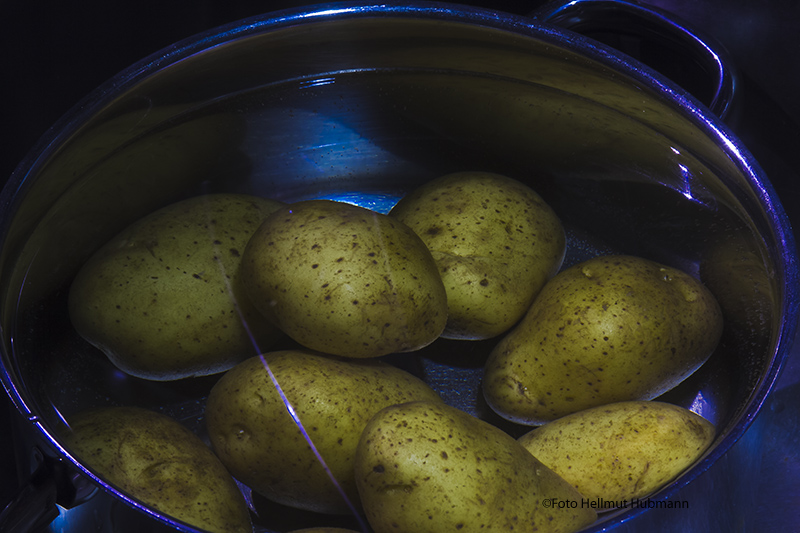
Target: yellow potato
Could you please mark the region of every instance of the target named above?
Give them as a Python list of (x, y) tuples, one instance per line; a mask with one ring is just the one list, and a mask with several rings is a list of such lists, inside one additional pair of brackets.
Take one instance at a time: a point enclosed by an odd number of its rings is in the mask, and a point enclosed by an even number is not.
[[(494, 426), (446, 404), (421, 401), (386, 407), (372, 418), (361, 436), (356, 455), (355, 476), (367, 519), (376, 533), (400, 532), (439, 533), (446, 531), (478, 531), (573, 532), (590, 524), (597, 518), (594, 510), (580, 506), (581, 495), (568, 483), (540, 462), (513, 438)], [(574, 506), (557, 506), (553, 502), (575, 502)]]
[(722, 316), (715, 298), (698, 280), (683, 272), (642, 258), (610, 255), (594, 258), (565, 270), (548, 282), (518, 326), (497, 345), (486, 362), (483, 384), (484, 395), (491, 408), (503, 417), (521, 424), (538, 425), (580, 410), (619, 401), (652, 399), (677, 385), (705, 362), (716, 347), (722, 332)]
[(353, 530), (340, 528), (330, 527), (313, 527), (299, 530), (295, 530), (289, 533), (359, 533)]
[(700, 458), (715, 437), (715, 428), (709, 421), (684, 408), (667, 403), (652, 401), (632, 401), (615, 403), (578, 412), (550, 422), (527, 433), (518, 440), (530, 453), (569, 482), (587, 499), (600, 503), (600, 508), (629, 506), (634, 499), (646, 497), (671, 481)]
[[(409, 373), (374, 359), (347, 359), (305, 351), (287, 350), (251, 358), (228, 371), (211, 390), (206, 407), (206, 422), (213, 449), (235, 477), (266, 498), (285, 505), (318, 512), (347, 513), (360, 506), (353, 476), (353, 462), (359, 435), (372, 415), (387, 405), (421, 399), (439, 401), (438, 395), (425, 383)], [(284, 403), (285, 397), (329, 470), (322, 465)], [(338, 488), (330, 479), (331, 474), (338, 484)]]
[(427, 245), (438, 266), (447, 294), (449, 319), (442, 337), (456, 339), (484, 339), (503, 334), (521, 319), (544, 284), (560, 269), (565, 253), (565, 234), (558, 217), (536, 192), (516, 180), (501, 175), (485, 172), (456, 172), (431, 181), (404, 197), (389, 214), (413, 229)]
[(307, 348), (342, 356), (363, 358), (416, 350), (429, 344), (442, 333), (447, 319), (446, 293), (432, 257), (422, 241), (408, 227), (391, 217), (370, 210), (345, 203), (326, 200), (311, 200), (289, 205), (270, 216), (253, 236), (245, 250), (242, 266), (242, 278), (256, 307), (293, 339)]
[(238, 270), (246, 244), (264, 218), (279, 207), (281, 203), (246, 195), (217, 194), (195, 197), (166, 207), (129, 226), (94, 254), (78, 273), (70, 288), (69, 311), (73, 325), (84, 338), (103, 351), (116, 366), (131, 375), (152, 380), (170, 380), (217, 373), (260, 351), (253, 343), (269, 345), (278, 337), (279, 331), (256, 311), (242, 290)]
[(69, 419), (70, 432), (66, 434), (64, 441), (68, 449), (97, 474), (134, 498), (162, 513), (208, 531), (218, 533), (250, 533), (252, 529), (249, 512), (243, 496), (234, 480), (210, 449), (193, 433), (169, 416), (143, 409), (127, 407), (111, 407), (83, 412)]

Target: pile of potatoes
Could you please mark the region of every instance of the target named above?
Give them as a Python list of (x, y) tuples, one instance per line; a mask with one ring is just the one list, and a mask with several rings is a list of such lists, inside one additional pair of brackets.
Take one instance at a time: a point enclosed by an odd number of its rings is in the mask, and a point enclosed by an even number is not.
[[(653, 400), (691, 375), (714, 351), (722, 332), (722, 315), (713, 294), (689, 274), (637, 256), (601, 255), (562, 270), (566, 237), (556, 213), (530, 188), (508, 177), (482, 172), (460, 172), (435, 179), (404, 197), (387, 215), (330, 199), (287, 204), (239, 194), (204, 195), (169, 206), (133, 224), (93, 255), (73, 280), (68, 307), (74, 328), (125, 373), (148, 380), (175, 380), (220, 373), (207, 398), (205, 418), (210, 445), (160, 414), (124, 407), (101, 409), (70, 418), (69, 448), (114, 484), (162, 512), (210, 531), (251, 531), (247, 505), (232, 478), (270, 501), (315, 513), (356, 515), (373, 532), (508, 531), (571, 532), (592, 524), (598, 515), (587, 500), (626, 501), (652, 494), (694, 463), (714, 441), (715, 426), (687, 409)], [(482, 385), (485, 402), (503, 419), (532, 428), (520, 438), (444, 402), (428, 384), (382, 356), (414, 353), (441, 338), (462, 341), (498, 339), (486, 360)], [(579, 505), (548, 505), (560, 501)]]

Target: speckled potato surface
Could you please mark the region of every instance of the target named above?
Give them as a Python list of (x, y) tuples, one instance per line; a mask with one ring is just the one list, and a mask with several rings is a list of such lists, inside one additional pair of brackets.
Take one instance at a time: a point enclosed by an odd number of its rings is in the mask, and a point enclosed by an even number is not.
[(324, 527), (314, 527), (298, 530), (296, 530), (290, 533), (360, 533), (353, 530), (340, 528)]
[(616, 506), (624, 506), (633, 499), (647, 496), (671, 481), (696, 461), (711, 444), (715, 436), (715, 428), (712, 423), (683, 407), (657, 401), (636, 401), (615, 403), (574, 413), (541, 426), (520, 437), (518, 441), (534, 456), (569, 482), (586, 498), (597, 501), (618, 502)]
[(619, 401), (652, 399), (677, 385), (705, 362), (716, 347), (722, 332), (722, 315), (714, 296), (698, 280), (683, 272), (639, 257), (610, 255), (594, 258), (564, 270), (545, 286), (522, 321), (494, 348), (486, 363), (482, 390), (488, 404), (502, 417), (521, 424), (538, 425), (580, 410)]
[(389, 214), (413, 229), (427, 245), (438, 266), (447, 293), (449, 316), (443, 337), (455, 339), (486, 339), (504, 333), (521, 319), (546, 281), (558, 272), (565, 254), (565, 232), (556, 214), (534, 190), (513, 179), (498, 174), (478, 171), (452, 173), (431, 181), (401, 199)]
[(245, 250), (242, 266), (243, 280), (256, 307), (293, 339), (307, 348), (347, 357), (363, 358), (416, 350), (433, 342), (443, 331), (447, 318), (446, 293), (431, 254), (416, 234), (394, 218), (346, 203), (326, 200), (310, 200), (288, 205), (270, 216), (256, 232)]
[(582, 496), (568, 483), (540, 462), (514, 439), (496, 427), (444, 403), (412, 402), (385, 408), (372, 418), (362, 434), (356, 455), (355, 474), (367, 519), (376, 533), (400, 532), (437, 533), (449, 531), (509, 531), (566, 532), (577, 531), (593, 522), (597, 516), (590, 508), (560, 508), (548, 504), (552, 499), (579, 502)]
[[(328, 469), (355, 508), (360, 508), (353, 473), (353, 463), (359, 435), (371, 417), (385, 406), (415, 400), (440, 401), (439, 396), (425, 383), (407, 372), (375, 359), (348, 359), (299, 350), (288, 350), (268, 353), (241, 363), (226, 373), (211, 390), (206, 407), (206, 423), (213, 449), (235, 477), (268, 499), (297, 508), (326, 513), (347, 513), (352, 510), (333, 483), (285, 406), (282, 395), (288, 400)], [(264, 360), (271, 371), (274, 381), (264, 365)], [(281, 391), (276, 390), (275, 381), (280, 385)]]
[(170, 417), (144, 409), (128, 407), (112, 407), (83, 412), (69, 419), (70, 431), (65, 434), (64, 442), (70, 451), (86, 465), (118, 488), (160, 512), (207, 531), (218, 533), (250, 533), (252, 529), (248, 507), (235, 481), (210, 449), (192, 432)]
[(71, 285), (69, 297), (69, 313), (74, 327), (88, 341), (103, 351), (116, 366), (132, 376), (153, 380), (171, 380), (219, 373), (257, 352), (250, 335), (261, 345), (268, 345), (280, 335), (279, 331), (256, 311), (244, 293), (239, 278), (239, 265), (248, 240), (267, 216), (283, 204), (274, 201), (245, 195), (215, 194), (195, 197), (160, 209), (129, 226), (100, 249), (84, 264)]

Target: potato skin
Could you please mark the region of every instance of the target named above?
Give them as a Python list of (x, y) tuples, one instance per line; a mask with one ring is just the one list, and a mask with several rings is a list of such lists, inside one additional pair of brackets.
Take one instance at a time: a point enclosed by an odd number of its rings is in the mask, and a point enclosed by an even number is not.
[(597, 518), (591, 508), (555, 508), (542, 501), (551, 498), (580, 502), (581, 496), (574, 488), (530, 454), (513, 438), (494, 426), (446, 404), (420, 401), (387, 407), (373, 417), (363, 432), (358, 446), (355, 465), (355, 477), (368, 521), (376, 533), (396, 532), (437, 533), (444, 531), (513, 531), (572, 532), (590, 524)]
[(307, 348), (346, 357), (365, 358), (416, 350), (429, 344), (441, 335), (447, 320), (446, 293), (430, 253), (417, 235), (402, 223), (386, 215), (346, 203), (327, 200), (310, 200), (289, 205), (270, 216), (253, 236), (245, 250), (242, 266), (243, 280), (256, 307), (293, 339)]
[(288, 350), (268, 353), (241, 363), (226, 373), (213, 388), (207, 401), (206, 422), (211, 443), (218, 456), (235, 477), (263, 496), (278, 503), (312, 511), (338, 514), (352, 511), (332, 482), (288, 411), (265, 366), (265, 362), (330, 471), (355, 507), (359, 507), (353, 472), (353, 462), (359, 435), (370, 418), (383, 407), (413, 400), (441, 401), (438, 394), (422, 381), (407, 372), (375, 359), (348, 359), (301, 350)]
[(722, 315), (714, 296), (698, 281), (684, 272), (638, 257), (611, 255), (593, 258), (561, 272), (546, 285), (518, 326), (497, 345), (486, 362), (483, 386), (484, 395), (491, 408), (503, 417), (521, 424), (538, 425), (580, 410), (619, 401), (652, 399), (677, 385), (706, 361), (718, 343), (722, 330)]
[(443, 338), (475, 340), (490, 338), (506, 332), (521, 319), (544, 284), (560, 270), (565, 252), (565, 232), (556, 214), (535, 191), (515, 180), (498, 174), (474, 171), (452, 173), (431, 181), (402, 198), (389, 213), (415, 231), (427, 245), (439, 268), (447, 293), (449, 315)]
[(163, 381), (220, 373), (259, 351), (253, 345), (253, 340), (267, 347), (280, 336), (279, 330), (263, 318), (252, 305), (242, 290), (238, 270), (247, 241), (267, 215), (282, 205), (274, 201), (246, 195), (214, 194), (191, 198), (160, 209), (129, 226), (100, 249), (84, 264), (71, 285), (69, 296), (69, 313), (74, 326), (81, 336), (104, 352), (116, 366), (128, 374), (145, 379)]
[(532, 430), (517, 440), (538, 459), (569, 482), (588, 499), (615, 502), (623, 502), (649, 495), (668, 483), (696, 461), (711, 444), (715, 436), (715, 427), (709, 421), (682, 407), (662, 402), (650, 401), (620, 402), (573, 413)]
[(360, 533), (353, 530), (340, 528), (330, 527), (313, 527), (299, 530), (295, 530), (289, 533)]
[(69, 419), (70, 431), (64, 438), (65, 444), (82, 462), (112, 484), (156, 510), (192, 525), (216, 533), (250, 533), (252, 529), (249, 512), (243, 496), (234, 480), (210, 449), (192, 432), (170, 417), (145, 409), (129, 407), (111, 407), (83, 412)]

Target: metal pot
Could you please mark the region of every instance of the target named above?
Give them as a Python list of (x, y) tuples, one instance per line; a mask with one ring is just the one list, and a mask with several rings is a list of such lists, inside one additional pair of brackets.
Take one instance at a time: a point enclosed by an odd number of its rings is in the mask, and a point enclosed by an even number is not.
[[(721, 345), (706, 365), (663, 398), (698, 412), (718, 426), (718, 437), (703, 458), (652, 498), (663, 501), (711, 467), (747, 429), (774, 383), (795, 332), (798, 310), (796, 253), (790, 225), (772, 188), (756, 162), (715, 113), (681, 87), (628, 56), (548, 21), (580, 28), (582, 1), (541, 10), (536, 20), (449, 4), (337, 4), (249, 19), (179, 43), (127, 69), (86, 98), (51, 129), (19, 167), (2, 193), (0, 320), (2, 331), (2, 380), (42, 458), (29, 490), (48, 502), (42, 508), (85, 506), (106, 531), (194, 530), (157, 513), (112, 487), (61, 444), (65, 417), (92, 405), (137, 405), (169, 413), (203, 436), (203, 402), (214, 377), (159, 384), (125, 376), (74, 332), (65, 313), (65, 291), (78, 268), (94, 250), (130, 222), (172, 201), (207, 192), (235, 191), (290, 201), (312, 198), (340, 199), (384, 212), (412, 188), (436, 176), (457, 170), (482, 169), (503, 173), (530, 184), (556, 210), (569, 232), (566, 266), (600, 253), (627, 252), (679, 267), (701, 278), (718, 296), (727, 322)], [(480, 364), (493, 343), (437, 343), (414, 357), (411, 366), (455, 406), (502, 425), (479, 400)], [(688, 35), (718, 75), (708, 103), (718, 115), (727, 116), (735, 83), (719, 55), (674, 22), (671, 35)], [(284, 531), (324, 520), (284, 510), (256, 521), (259, 531)], [(627, 524), (645, 509), (625, 509), (604, 515), (590, 532)], [(636, 15), (663, 22), (660, 13), (636, 8)], [(257, 511), (271, 510), (270, 504), (250, 498)], [(55, 513), (30, 519), (29, 524), (51, 521)], [(450, 352), (457, 349), (468, 355), (455, 363)]]

